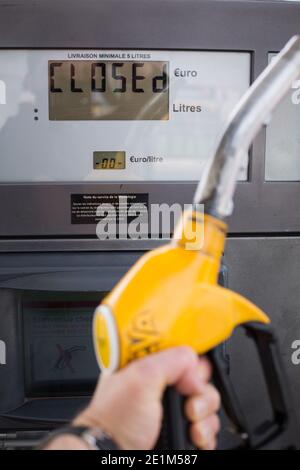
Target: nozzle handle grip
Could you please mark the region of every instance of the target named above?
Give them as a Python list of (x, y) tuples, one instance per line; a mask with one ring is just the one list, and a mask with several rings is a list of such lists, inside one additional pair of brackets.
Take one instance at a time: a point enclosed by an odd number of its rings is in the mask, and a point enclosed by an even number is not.
[[(247, 323), (243, 325), (247, 335), (252, 338), (257, 349), (262, 368), (273, 413), (272, 419), (261, 423), (253, 429), (249, 427), (228, 372), (228, 362), (221, 347), (217, 347), (207, 353), (213, 367), (213, 382), (220, 392), (224, 409), (236, 432), (242, 439), (242, 444), (235, 449), (245, 448), (256, 449), (262, 448), (284, 435), (289, 443), (290, 448), (300, 448), (300, 440), (297, 423), (291, 410), (291, 398), (279, 352), (276, 338), (268, 325), (257, 323)], [(155, 447), (156, 450), (185, 450), (194, 449), (189, 439), (189, 425), (184, 413), (184, 397), (177, 392), (175, 388), (168, 387), (163, 398), (164, 417), (160, 436)]]
[[(163, 402), (164, 415), (160, 435), (155, 447), (155, 450), (195, 450), (195, 446), (191, 443), (189, 430), (190, 424), (185, 415), (184, 405), (185, 403), (185, 397), (178, 393), (174, 387), (168, 387), (164, 393)], [(209, 355), (212, 363), (216, 363), (216, 369), (222, 368), (221, 376), (228, 375), (228, 358), (224, 348), (225, 344), (217, 346)], [(236, 423), (242, 420), (241, 413), (236, 412)], [(227, 390), (227, 396), (230, 397), (230, 394), (234, 392), (232, 388)], [(230, 410), (231, 417), (235, 415), (234, 410)], [(222, 386), (223, 380), (220, 380), (221, 389), (225, 389)], [(237, 403), (235, 399), (233, 403)]]
[(187, 450), (193, 448), (189, 442), (189, 432), (188, 423), (184, 413), (184, 403), (185, 397), (178, 393), (174, 387), (168, 387), (164, 393), (163, 402), (164, 415), (160, 434), (154, 450)]
[(241, 435), (246, 441), (248, 436), (247, 433), (248, 428), (245, 416), (241, 407), (228, 373), (228, 364), (219, 347), (217, 347), (206, 353), (212, 365), (213, 375), (213, 382), (221, 395), (222, 405), (234, 428), (235, 432)]

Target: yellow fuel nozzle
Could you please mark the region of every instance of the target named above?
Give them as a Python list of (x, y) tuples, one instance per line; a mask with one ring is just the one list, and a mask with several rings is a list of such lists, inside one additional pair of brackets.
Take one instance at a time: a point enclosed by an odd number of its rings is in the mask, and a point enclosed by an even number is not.
[(191, 208), (184, 216), (176, 231), (172, 242), (143, 256), (129, 271), (105, 299), (96, 312), (94, 322), (94, 340), (97, 356), (102, 368), (114, 370), (134, 359), (158, 350), (179, 345), (189, 345), (199, 353), (204, 353), (229, 337), (235, 326), (247, 321), (269, 322), (267, 316), (259, 309), (242, 297), (216, 285), (227, 229), (223, 219), (232, 213), (233, 205), (232, 201), (242, 157), (263, 125), (268, 121), (273, 110), (300, 73), (300, 37), (294, 37), (254, 83), (234, 111), (215, 155), (197, 189), (194, 203), (205, 203), (206, 216)]
[[(226, 224), (208, 215), (203, 215), (191, 211), (184, 216), (184, 222), (180, 224), (172, 242), (164, 247), (154, 250), (143, 256), (123, 278), (98, 308), (94, 320), (94, 339), (97, 356), (102, 368), (112, 371), (124, 366), (129, 362), (153, 352), (179, 345), (188, 345), (200, 354), (205, 353), (228, 338), (237, 325), (248, 321), (269, 322), (268, 318), (261, 310), (239, 295), (216, 284), (226, 235)], [(196, 249), (186, 249), (186, 244), (193, 245), (191, 233), (202, 233), (201, 238), (195, 235)]]

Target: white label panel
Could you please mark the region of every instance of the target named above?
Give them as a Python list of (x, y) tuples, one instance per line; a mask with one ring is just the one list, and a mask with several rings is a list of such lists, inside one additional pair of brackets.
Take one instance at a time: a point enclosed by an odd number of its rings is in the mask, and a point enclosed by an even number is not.
[[(63, 50), (31, 51), (15, 51), (1, 50), (0, 55), (0, 182), (39, 182), (128, 181), (194, 181), (200, 179), (206, 161), (213, 155), (232, 109), (249, 86), (250, 78), (250, 53), (189, 51), (67, 51)], [(80, 83), (89, 84), (89, 77), (82, 83), (76, 70), (76, 62), (81, 61), (106, 62), (108, 73), (113, 74), (111, 62), (126, 63), (126, 81), (132, 92), (133, 80), (130, 76), (132, 63), (145, 64), (143, 69), (135, 71), (137, 76), (144, 75), (145, 79), (137, 82), (137, 88), (149, 84), (146, 69), (156, 64), (156, 77), (159, 73), (159, 62), (168, 70), (168, 101), (164, 100), (162, 104), (164, 111), (167, 105), (169, 113), (162, 113), (158, 108), (154, 117), (145, 109), (146, 119), (133, 118), (134, 110), (125, 114), (121, 107), (109, 114), (111, 119), (91, 120), (89, 111), (85, 113), (85, 119), (80, 121), (80, 111), (76, 111), (76, 120), (62, 120), (66, 113), (59, 111), (60, 120), (55, 120), (56, 113), (52, 111), (49, 120), (49, 87), (48, 76), (49, 64), (53, 62), (69, 61), (75, 65), (73, 69), (74, 89), (80, 88)], [(245, 156), (241, 179), (247, 179), (247, 156)], [(147, 91), (144, 107), (150, 106), (151, 91)], [(116, 168), (108, 168), (114, 165), (114, 153), (119, 163)], [(106, 154), (112, 155), (112, 160), (102, 160)], [(117, 83), (108, 78), (110, 88)], [(160, 81), (157, 86), (164, 86), (167, 82)], [(81, 68), (83, 75), (87, 69), (86, 65)]]

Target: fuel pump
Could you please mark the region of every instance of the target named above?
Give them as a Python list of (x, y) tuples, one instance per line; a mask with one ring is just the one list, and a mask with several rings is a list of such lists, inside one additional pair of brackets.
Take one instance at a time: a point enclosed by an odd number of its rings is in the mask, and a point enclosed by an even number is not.
[[(247, 151), (262, 126), (268, 124), (272, 112), (300, 73), (300, 37), (293, 37), (278, 56), (265, 70), (250, 88), (234, 111), (216, 153), (199, 184), (194, 199), (194, 205), (185, 213), (170, 243), (143, 256), (104, 299), (96, 311), (94, 319), (94, 344), (101, 369), (113, 371), (123, 367), (133, 359), (173, 346), (188, 345), (200, 354), (207, 354), (213, 363), (215, 384), (219, 387), (224, 407), (242, 441), (242, 448), (264, 448), (279, 435), (288, 434), (289, 447), (299, 448), (297, 428), (290, 409), (291, 403), (284, 372), (280, 359), (275, 335), (269, 325), (270, 321), (266, 314), (242, 296), (217, 285), (217, 279), (227, 231), (226, 218), (233, 212), (233, 197), (242, 155)], [(273, 413), (273, 420), (261, 424), (254, 432), (249, 427), (226, 371), (227, 365), (217, 346), (228, 338), (239, 324), (255, 342), (266, 382)], [(185, 423), (182, 412), (182, 398), (172, 389), (168, 389), (165, 399), (165, 429), (160, 438), (158, 447), (179, 450), (188, 448)], [(196, 207), (198, 203), (205, 204), (205, 214), (201, 214)], [(187, 249), (191, 242), (191, 234), (195, 234), (193, 250)]]

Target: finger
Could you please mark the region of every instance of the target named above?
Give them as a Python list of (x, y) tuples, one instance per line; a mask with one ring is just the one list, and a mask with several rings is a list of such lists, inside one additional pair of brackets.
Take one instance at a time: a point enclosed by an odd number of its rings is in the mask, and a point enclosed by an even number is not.
[(220, 394), (219, 393), (214, 386), (210, 384), (206, 384), (201, 395), (193, 396), (187, 399), (185, 403), (185, 412), (187, 419), (193, 422), (201, 420), (211, 415), (219, 410), (221, 402)]
[(198, 366), (196, 370), (190, 370), (183, 375), (177, 384), (176, 387), (179, 392), (184, 395), (191, 395), (196, 394), (203, 393), (206, 386), (211, 377), (212, 369), (210, 363), (206, 357), (200, 357), (198, 360)]
[(201, 449), (206, 450), (211, 450), (215, 449), (216, 445), (216, 436), (220, 429), (220, 421), (218, 416), (215, 414), (205, 419), (192, 424), (190, 428), (190, 434), (192, 442), (195, 446)]
[[(134, 375), (138, 377), (139, 382), (145, 384), (151, 381), (151, 390), (160, 397), (167, 386), (178, 385), (180, 388), (180, 384), (185, 382), (185, 387), (188, 388), (188, 379), (186, 382), (186, 377), (198, 374), (199, 360), (197, 355), (190, 347), (177, 347), (175, 348), (171, 348), (158, 353), (152, 354), (144, 358), (131, 363), (128, 367)], [(201, 391), (203, 384), (202, 380), (195, 381), (194, 390), (193, 394)]]

